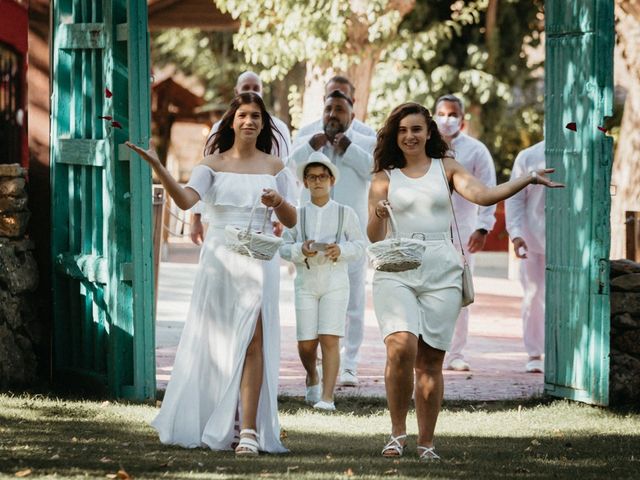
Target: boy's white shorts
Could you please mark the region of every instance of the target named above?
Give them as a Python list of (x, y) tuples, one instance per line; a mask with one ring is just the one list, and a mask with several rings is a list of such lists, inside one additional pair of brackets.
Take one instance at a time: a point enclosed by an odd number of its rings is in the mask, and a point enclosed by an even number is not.
[(315, 340), (320, 335), (332, 335), (343, 337), (345, 332), (345, 322), (349, 296), (349, 282), (346, 264), (340, 262), (335, 265), (313, 265), (309, 270), (304, 266), (298, 267), (295, 284), (296, 332), (298, 341)]

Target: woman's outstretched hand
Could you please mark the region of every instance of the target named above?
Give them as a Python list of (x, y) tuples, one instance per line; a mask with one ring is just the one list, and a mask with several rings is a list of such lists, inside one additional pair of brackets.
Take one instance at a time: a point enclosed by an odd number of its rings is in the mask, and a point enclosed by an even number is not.
[(541, 185), (545, 186), (549, 188), (564, 188), (565, 186), (564, 184), (553, 182), (546, 174), (552, 173), (556, 170), (552, 168), (547, 168), (545, 169), (536, 170), (531, 173), (532, 181), (531, 183), (535, 185)]
[(149, 142), (149, 149), (146, 150), (134, 144), (129, 141), (125, 142), (126, 146), (134, 151), (139, 155), (147, 162), (152, 166), (154, 165), (158, 165), (161, 163), (158, 156), (157, 152), (156, 152), (152, 141)]

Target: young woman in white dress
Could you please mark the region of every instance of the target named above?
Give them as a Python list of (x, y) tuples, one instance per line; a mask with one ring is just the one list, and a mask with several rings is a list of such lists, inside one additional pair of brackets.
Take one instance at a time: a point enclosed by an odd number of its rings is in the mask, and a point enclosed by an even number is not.
[(452, 214), (447, 183), (464, 198), (479, 205), (490, 205), (507, 198), (533, 183), (551, 187), (562, 187), (545, 177), (554, 169), (542, 169), (492, 188), (486, 187), (452, 158), (447, 157), (448, 146), (441, 136), (428, 110), (415, 102), (396, 107), (380, 130), (374, 155), (374, 175), (370, 189), (368, 235), (372, 242), (383, 240), (387, 234), (388, 207), (392, 207), (401, 237), (424, 239), (425, 251), (421, 266), (416, 269), (397, 273), (375, 272), (373, 282), (374, 308), (386, 347), (385, 385), (392, 426), (391, 437), (382, 452), (383, 456), (397, 458), (403, 454), (406, 443), (406, 418), (413, 392), (418, 424), (418, 455), (422, 461), (439, 459), (434, 448), (434, 431), (444, 392), (442, 367), (445, 351), (449, 348), (462, 301), (461, 290), (462, 261), (450, 238)]
[(161, 442), (190, 448), (203, 446), (216, 450), (235, 449), (236, 455), (257, 455), (259, 451), (275, 453), (288, 451), (281, 443), (277, 407), (278, 371), (279, 367), (278, 260), (262, 261), (232, 252), (225, 245), (224, 234), (227, 224), (246, 228), (253, 205), (259, 200), (263, 206), (255, 213), (261, 220), (267, 207), (272, 208), (279, 221), (289, 228), (296, 224), (296, 211), (290, 200), (295, 196), (295, 179), (279, 158), (270, 154), (276, 130), (261, 98), (253, 93), (242, 93), (235, 98), (222, 120), (219, 130), (207, 145), (202, 163), (195, 167), (187, 187), (180, 186), (160, 162), (154, 149), (145, 150), (128, 142), (130, 147), (151, 165), (168, 193), (179, 207), (186, 210), (200, 200), (204, 202), (211, 222), (203, 245), (187, 320), (179, 344), (171, 378), (159, 414), (152, 423), (159, 433)]

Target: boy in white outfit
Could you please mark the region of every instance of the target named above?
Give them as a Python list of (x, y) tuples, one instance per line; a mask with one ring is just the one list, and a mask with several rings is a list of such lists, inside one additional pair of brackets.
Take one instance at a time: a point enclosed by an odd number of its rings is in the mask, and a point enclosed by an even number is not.
[[(317, 409), (335, 410), (333, 395), (340, 364), (339, 339), (344, 336), (346, 315), (349, 298), (348, 263), (364, 257), (365, 242), (358, 218), (352, 208), (333, 201), (330, 196), (332, 187), (339, 179), (339, 169), (321, 152), (312, 152), (307, 161), (298, 165), (297, 172), (301, 181), (309, 191), (310, 200), (298, 208), (298, 223), (294, 228), (285, 230), (283, 237), (285, 243), (280, 250), (281, 257), (294, 263), (297, 271), (295, 282), (296, 326), (299, 356), (307, 373), (305, 401)], [(322, 376), (316, 367), (318, 343), (322, 352)]]

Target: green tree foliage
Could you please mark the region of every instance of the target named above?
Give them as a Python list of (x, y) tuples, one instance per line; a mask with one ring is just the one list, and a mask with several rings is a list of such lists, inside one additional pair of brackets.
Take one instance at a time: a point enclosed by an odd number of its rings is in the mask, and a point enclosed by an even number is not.
[(237, 76), (248, 67), (242, 53), (233, 48), (233, 32), (213, 32), (190, 28), (180, 29), (175, 28), (152, 34), (151, 43), (151, 52), (152, 64), (157, 67), (164, 67), (168, 65), (173, 65), (185, 75), (197, 77), (205, 87), (205, 100), (227, 104), (233, 96), (233, 89)]
[[(296, 63), (310, 61), (320, 65), (327, 64), (338, 70), (347, 70), (350, 64), (359, 59), (360, 49), (364, 43), (383, 45), (393, 37), (405, 11), (410, 11), (414, 0), (265, 0), (258, 2), (247, 0), (215, 0), (217, 7), (240, 20), (239, 32), (234, 38), (235, 47), (244, 52), (247, 63), (261, 66), (263, 77), (267, 80), (282, 78)], [(358, 30), (361, 25), (367, 25), (362, 39)]]
[(445, 93), (455, 93), (463, 98), (475, 133), (488, 146), (495, 160), (498, 175), (503, 181), (509, 174), (517, 152), (542, 139), (543, 115), (542, 65), (528, 65), (527, 50), (539, 46), (543, 28), (542, 1), (518, 0), (503, 0), (498, 3), (493, 35), (487, 35), (487, 1), (467, 2), (456, 0), (434, 2), (422, 0), (401, 24), (397, 41), (386, 50), (374, 75), (369, 107), (371, 124), (379, 126), (391, 108), (404, 101), (417, 101), (432, 109), (437, 98)]

